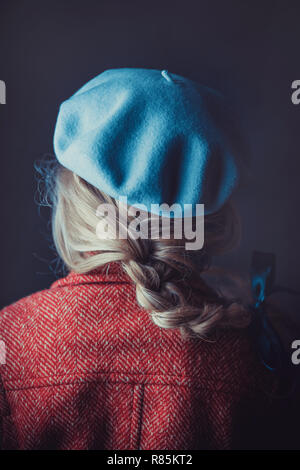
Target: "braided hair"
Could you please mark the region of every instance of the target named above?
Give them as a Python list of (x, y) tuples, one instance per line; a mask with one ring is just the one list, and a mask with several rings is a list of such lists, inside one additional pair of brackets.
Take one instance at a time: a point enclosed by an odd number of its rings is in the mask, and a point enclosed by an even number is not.
[(235, 246), (240, 237), (240, 226), (239, 219), (231, 202), (227, 202), (217, 213), (205, 216), (205, 237), (204, 246), (198, 252), (185, 250), (185, 238), (177, 239), (171, 236), (169, 239), (159, 238), (134, 238), (130, 236), (113, 238), (99, 235), (99, 215), (96, 210), (100, 203), (111, 204), (115, 209), (118, 218), (120, 207), (116, 201), (88, 183), (76, 174), (54, 162), (38, 167), (46, 185), (42, 192), (44, 201), (52, 207), (52, 232), (56, 250), (68, 269), (83, 274), (102, 267), (112, 262), (120, 262), (124, 270), (136, 287), (136, 295), (139, 305), (148, 311), (154, 323), (163, 328), (179, 328), (183, 335), (195, 335), (203, 337), (221, 327), (246, 327), (250, 321), (249, 313), (241, 300), (225, 298), (216, 288), (212, 288), (203, 278), (203, 274), (209, 271), (213, 256), (226, 252)]

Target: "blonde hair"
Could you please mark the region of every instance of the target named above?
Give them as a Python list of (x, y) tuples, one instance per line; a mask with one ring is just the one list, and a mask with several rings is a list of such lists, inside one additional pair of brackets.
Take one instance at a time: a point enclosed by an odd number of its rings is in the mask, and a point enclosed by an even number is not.
[(188, 252), (185, 248), (186, 239), (141, 239), (134, 239), (129, 236), (125, 239), (103, 239), (95, 232), (99, 219), (97, 209), (100, 203), (108, 203), (113, 205), (118, 213), (119, 208), (115, 200), (100, 191), (72, 172), (57, 163), (51, 171), (47, 167), (47, 204), (51, 198), (52, 214), (52, 233), (57, 252), (69, 270), (79, 273), (86, 273), (113, 262), (120, 262), (124, 270), (136, 286), (136, 295), (139, 305), (149, 312), (155, 324), (164, 328), (179, 328), (183, 336), (190, 335), (205, 336), (221, 327), (246, 327), (250, 320), (247, 310), (240, 301), (226, 299), (204, 281), (202, 274), (209, 270), (211, 257), (229, 250), (235, 246), (240, 236), (240, 222), (231, 202), (226, 203), (217, 213), (205, 217), (205, 239), (204, 246), (195, 256), (195, 251)]

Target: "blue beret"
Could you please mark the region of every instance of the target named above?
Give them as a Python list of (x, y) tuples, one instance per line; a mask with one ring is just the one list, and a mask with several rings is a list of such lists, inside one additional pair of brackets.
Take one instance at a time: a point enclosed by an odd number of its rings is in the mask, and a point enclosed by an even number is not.
[(129, 205), (145, 205), (151, 213), (151, 204), (193, 204), (193, 210), (197, 203), (205, 204), (205, 215), (218, 210), (232, 193), (238, 178), (238, 169), (228, 128), (228, 120), (224, 114), (225, 103), (221, 95), (215, 91), (175, 74), (157, 70), (125, 68), (104, 71), (86, 84), (60, 106), (54, 137), (54, 151), (59, 162), (102, 191), (114, 198), (126, 196)]

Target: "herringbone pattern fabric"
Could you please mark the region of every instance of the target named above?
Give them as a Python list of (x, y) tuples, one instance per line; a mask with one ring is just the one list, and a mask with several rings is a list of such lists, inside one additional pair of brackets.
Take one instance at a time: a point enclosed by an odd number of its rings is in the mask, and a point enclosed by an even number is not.
[(247, 403), (265, 403), (259, 388), (261, 381), (260, 369), (245, 332), (223, 334), (216, 342), (207, 342), (196, 339), (182, 340), (179, 331), (161, 329), (153, 324), (147, 312), (137, 306), (135, 288), (117, 264), (112, 263), (106, 271), (95, 271), (86, 275), (71, 274), (55, 282), (50, 288), (20, 300), (0, 312), (0, 339), (6, 343), (6, 364), (0, 366), (0, 428), (2, 449), (182, 449), (227, 449), (232, 447), (235, 433), (235, 417), (239, 409)]

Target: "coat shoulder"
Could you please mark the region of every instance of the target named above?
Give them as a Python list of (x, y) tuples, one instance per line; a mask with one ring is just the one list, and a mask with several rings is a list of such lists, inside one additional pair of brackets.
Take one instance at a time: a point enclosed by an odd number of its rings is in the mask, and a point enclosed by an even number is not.
[(0, 310), (0, 333), (4, 332), (5, 328), (12, 324), (21, 326), (21, 323), (26, 321), (28, 317), (28, 313), (33, 309), (36, 304), (39, 304), (45, 300), (50, 294), (52, 297), (53, 293), (51, 289), (42, 289), (44, 290), (37, 291), (7, 305)]

